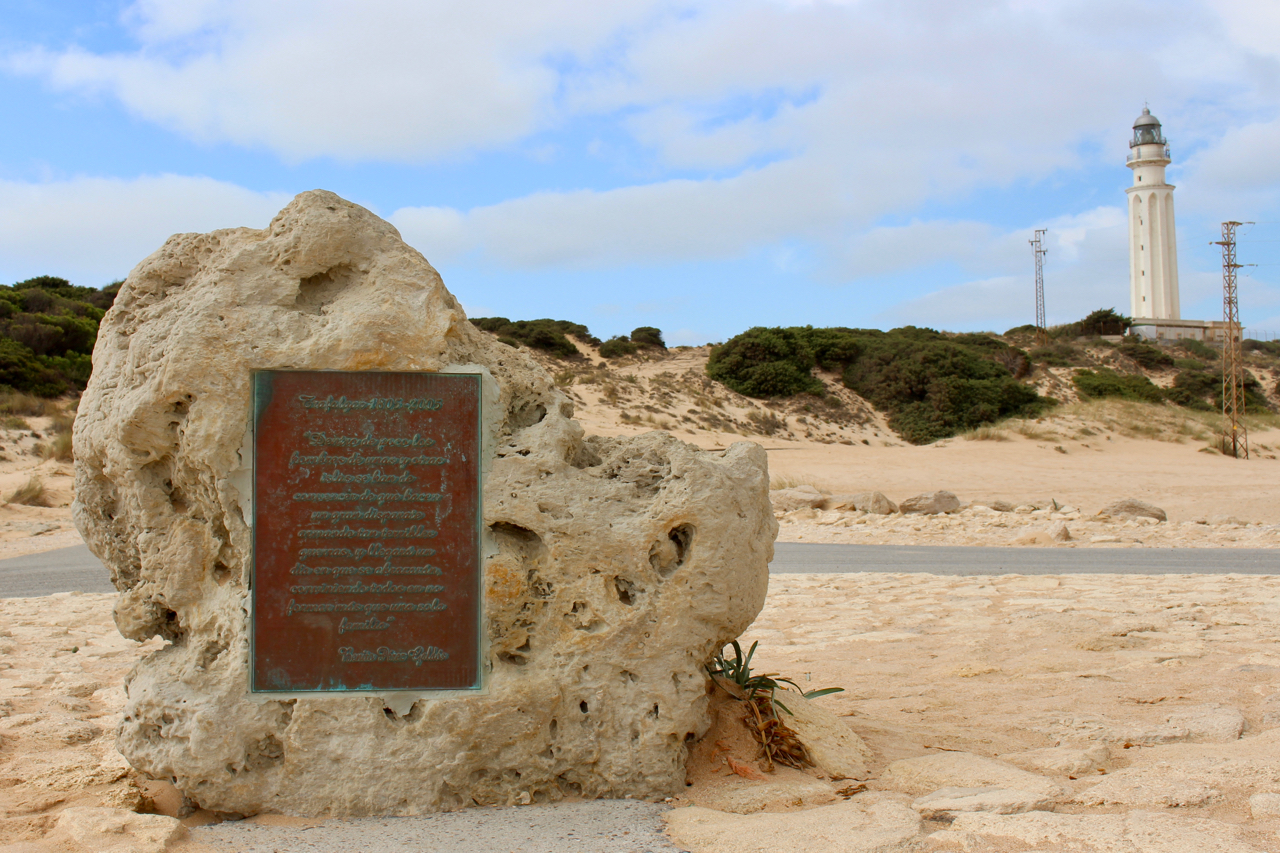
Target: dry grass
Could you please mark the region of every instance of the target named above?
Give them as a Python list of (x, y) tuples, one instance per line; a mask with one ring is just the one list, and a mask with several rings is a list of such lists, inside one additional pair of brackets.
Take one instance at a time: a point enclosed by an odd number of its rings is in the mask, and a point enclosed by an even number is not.
[(1034, 421), (1021, 420), (1007, 421), (1009, 429), (1029, 439), (1039, 441), (1059, 441), (1062, 437), (1059, 433), (1049, 428), (1042, 427)]
[(6, 498), (6, 503), (15, 504), (46, 507), (51, 505), (47, 490), (43, 481), (38, 475), (32, 475), (27, 482), (18, 488)]
[(770, 478), (770, 489), (774, 490), (795, 488), (799, 486), (810, 486), (825, 494), (831, 494), (830, 489), (808, 478), (801, 478), (790, 475), (782, 474), (773, 474)]
[(63, 403), (59, 401), (38, 397), (20, 392), (0, 393), (0, 415), (14, 415), (40, 417), (52, 417), (57, 415), (61, 412)]
[(58, 432), (51, 442), (37, 444), (34, 449), (36, 454), (42, 459), (52, 459), (58, 461), (68, 462), (73, 461), (72, 435), (70, 431)]
[[(1196, 411), (1170, 405), (1111, 399), (1075, 403), (1062, 406), (1043, 419), (1043, 424), (1027, 421), (1011, 421), (1006, 424), (1013, 431), (1038, 440), (1059, 440), (1063, 437), (1055, 429), (1065, 430), (1079, 439), (1109, 432), (1124, 437), (1182, 443), (1190, 441), (1212, 443), (1223, 427), (1221, 413)], [(1280, 416), (1268, 412), (1247, 415), (1244, 423), (1251, 433), (1263, 433), (1280, 427)]]
[(959, 437), (968, 441), (1007, 441), (1011, 440), (1006, 430), (1001, 428), (990, 426), (982, 426), (961, 434)]
[(20, 430), (27, 431), (31, 429), (31, 425), (25, 418), (15, 415), (8, 415), (0, 419), (0, 427), (9, 430)]

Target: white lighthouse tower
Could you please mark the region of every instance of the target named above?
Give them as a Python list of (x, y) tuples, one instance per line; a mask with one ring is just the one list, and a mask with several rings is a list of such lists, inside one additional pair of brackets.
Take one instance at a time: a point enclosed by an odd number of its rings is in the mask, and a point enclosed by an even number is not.
[(1178, 276), (1173, 198), (1174, 186), (1165, 183), (1165, 168), (1171, 161), (1169, 148), (1157, 118), (1145, 107), (1134, 124), (1127, 164), (1133, 171), (1134, 184), (1126, 190), (1128, 197), (1131, 280), (1131, 311), (1135, 326), (1166, 327), (1183, 325), (1158, 322), (1180, 320)]

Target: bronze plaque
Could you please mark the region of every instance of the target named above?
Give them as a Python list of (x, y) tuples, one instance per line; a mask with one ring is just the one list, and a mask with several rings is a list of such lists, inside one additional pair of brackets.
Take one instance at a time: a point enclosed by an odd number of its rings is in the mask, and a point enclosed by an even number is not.
[(472, 374), (309, 371), (261, 371), (254, 375), (254, 460), (251, 691), (255, 692), (476, 689), (481, 688), (480, 484), (481, 376)]

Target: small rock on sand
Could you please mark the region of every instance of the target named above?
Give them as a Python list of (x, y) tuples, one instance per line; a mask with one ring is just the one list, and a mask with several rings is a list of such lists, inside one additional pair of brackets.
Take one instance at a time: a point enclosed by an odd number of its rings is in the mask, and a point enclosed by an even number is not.
[(86, 807), (72, 807), (63, 810), (59, 815), (55, 829), (49, 839), (76, 853), (162, 853), (169, 844), (186, 836), (186, 830), (177, 819), (160, 815), (143, 815), (117, 809)]
[(1256, 794), (1249, 798), (1249, 805), (1251, 814), (1254, 819), (1274, 818), (1280, 815), (1280, 793), (1273, 793), (1265, 792)]
[(814, 509), (822, 507), (827, 500), (827, 496), (818, 491), (814, 486), (802, 485), (793, 488), (770, 490), (770, 498), (774, 512), (789, 512), (799, 509)]
[(1127, 498), (1116, 502), (1103, 509), (1100, 514), (1118, 518), (1151, 518), (1161, 522), (1167, 521), (1167, 515), (1164, 510), (1151, 504), (1132, 498)]
[(1006, 762), (962, 752), (946, 752), (897, 761), (889, 765), (882, 778), (891, 783), (895, 789), (915, 794), (926, 794), (946, 787), (985, 788), (991, 787), (1025, 791), (1046, 799), (1060, 798), (1065, 791), (1049, 778), (1028, 772)]
[(733, 853), (832, 853), (886, 853), (916, 849), (921, 828), (921, 817), (899, 797), (889, 794), (866, 793), (843, 802), (798, 812), (766, 813), (741, 816), (699, 807), (675, 809), (667, 817), (669, 832), (678, 843), (692, 850), (723, 849), (724, 839), (733, 838)]
[(904, 514), (921, 514), (932, 515), (958, 512), (961, 507), (960, 501), (955, 494), (947, 491), (935, 491), (914, 496), (903, 501), (899, 510)]
[(1036, 810), (1051, 809), (1054, 800), (1033, 792), (995, 787), (966, 788), (962, 787), (947, 787), (920, 798), (912, 803), (912, 807), (924, 818), (930, 820), (949, 820), (964, 812), (989, 812), (999, 814), (1018, 814)]
[(1045, 748), (1018, 753), (1002, 754), (998, 758), (1026, 770), (1034, 772), (1076, 776), (1095, 772), (1103, 767), (1109, 758), (1109, 749), (1104, 745), (1095, 745), (1087, 748), (1057, 747)]

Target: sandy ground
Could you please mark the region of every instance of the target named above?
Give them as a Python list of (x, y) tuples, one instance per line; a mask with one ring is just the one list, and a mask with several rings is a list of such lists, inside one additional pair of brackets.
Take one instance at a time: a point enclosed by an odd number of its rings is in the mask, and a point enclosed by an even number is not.
[[(677, 800), (669, 818), (676, 841), (693, 851), (820, 850), (1196, 850), (1263, 851), (1280, 849), (1280, 656), (1274, 638), (1280, 630), (1279, 577), (1187, 576), (941, 577), (929, 575), (794, 575), (774, 580), (765, 610), (743, 639), (761, 641), (755, 663), (760, 670), (786, 673), (808, 687), (843, 686), (846, 692), (816, 701), (838, 714), (870, 748), (873, 758), (864, 780), (830, 780), (785, 770), (756, 781), (734, 774), (723, 761), (690, 769), (699, 781)], [(63, 595), (0, 602), (0, 838), (31, 853), (58, 848), (36, 843), (50, 831), (62, 809), (90, 805), (175, 811), (177, 805), (133, 776), (111, 744), (123, 697), (119, 682), (135, 660), (160, 644), (124, 641), (111, 626), (109, 595)], [(1057, 791), (1028, 816), (976, 812), (954, 818), (922, 820), (911, 805), (924, 795), (946, 787), (1007, 789), (1033, 783)], [(942, 755), (953, 764), (911, 776), (893, 762)], [(1050, 831), (1078, 846), (1045, 846), (1030, 840)], [(888, 827), (899, 834), (892, 843), (868, 840)], [(1205, 837), (1231, 841), (1226, 847), (1198, 846)], [(1133, 846), (1139, 837), (1165, 838), (1159, 845)], [(832, 847), (832, 832), (848, 843)]]
[[(668, 820), (677, 843), (700, 853), (765, 850), (1190, 851), (1280, 851), (1280, 605), (1276, 604), (1280, 578), (1191, 576), (952, 577), (869, 574), (791, 575), (774, 579), (765, 611), (743, 638), (762, 642), (755, 664), (814, 686), (843, 686), (847, 692), (819, 699), (865, 741), (874, 757), (864, 780), (836, 780), (784, 769), (755, 781), (731, 772), (723, 760), (698, 763)], [(671, 364), (638, 364), (631, 398), (618, 391), (607, 406), (604, 381), (571, 385), (588, 433), (622, 434), (663, 427), (710, 450), (749, 437), (767, 447), (775, 486), (810, 484), (832, 494), (879, 490), (895, 501), (943, 488), (970, 502), (1006, 500), (1020, 510), (998, 513), (974, 505), (951, 516), (884, 516), (804, 509), (781, 514), (782, 541), (1064, 547), (1280, 547), (1280, 433), (1259, 427), (1253, 434), (1254, 458), (1244, 462), (1205, 452), (1203, 426), (1160, 411), (1145, 434), (1132, 409), (1096, 407), (1000, 429), (1000, 441), (954, 439), (921, 448), (905, 445), (853, 400), (835, 421), (780, 411), (785, 428), (767, 426), (765, 408), (725, 396), (715, 408), (694, 376), (681, 385)], [(121, 681), (136, 659), (161, 645), (121, 639), (110, 620), (111, 596), (68, 594), (0, 602), (0, 853), (109, 849), (71, 842), (57, 821), (87, 806), (179, 815), (182, 803), (167, 786), (136, 778), (111, 745), (123, 699)], [(0, 506), (0, 559), (78, 543), (70, 521), (71, 467), (32, 454), (42, 424), (33, 420), (31, 431), (0, 432), (0, 490), (6, 495), (37, 473), (47, 485), (51, 507)], [(1007, 815), (984, 810), (938, 814), (916, 800), (944, 788), (990, 788), (984, 808), (1011, 809), (1020, 785), (1039, 789), (1034, 811)], [(1098, 517), (1099, 509), (1128, 496), (1165, 508), (1166, 524)], [(115, 834), (135, 850), (164, 849), (164, 841), (137, 842), (131, 824)], [(679, 407), (717, 412), (718, 421), (676, 418)], [(945, 767), (909, 763), (928, 756), (951, 756)], [(1044, 534), (1061, 524), (1072, 538), (1059, 542)], [(172, 849), (192, 848), (162, 827)]]

